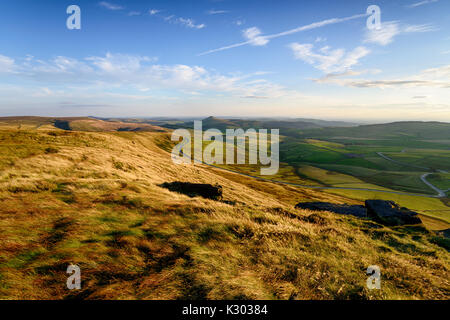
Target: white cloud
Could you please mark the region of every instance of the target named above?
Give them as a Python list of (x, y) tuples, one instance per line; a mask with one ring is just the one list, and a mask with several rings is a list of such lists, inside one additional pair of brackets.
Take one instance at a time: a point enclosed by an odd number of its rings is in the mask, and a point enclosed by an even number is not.
[[(224, 75), (206, 69), (200, 66), (176, 65), (163, 65), (154, 63), (157, 59), (145, 56), (108, 53), (104, 56), (92, 56), (79, 60), (73, 58), (61, 56), (48, 61), (34, 60), (14, 65), (14, 60), (5, 56), (0, 56), (0, 66), (5, 65), (9, 67), (1, 69), (19, 79), (34, 80), (38, 88), (35, 95), (40, 97), (57, 95), (58, 91), (53, 91), (52, 86), (68, 88), (76, 88), (76, 90), (96, 90), (108, 92), (120, 89), (135, 91), (139, 94), (145, 93), (145, 97), (154, 90), (172, 90), (179, 94), (190, 92), (224, 94), (237, 97), (251, 96), (279, 97), (287, 94), (287, 90), (280, 86), (261, 78), (266, 72), (256, 72), (252, 74), (240, 74)], [(11, 66), (16, 66), (13, 71)]]
[(123, 10), (124, 8), (124, 7), (119, 5), (104, 1), (100, 1), (102, 2), (99, 2), (99, 5), (109, 10), (117, 11), (118, 10)]
[(402, 25), (396, 21), (391, 21), (387, 22), (383, 22), (380, 29), (367, 29), (366, 32), (364, 42), (367, 43), (373, 43), (385, 46), (393, 42), (395, 37), (398, 35), (409, 33), (419, 33), (435, 31), (438, 30), (430, 24), (414, 25)]
[(111, 73), (134, 72), (139, 70), (142, 66), (141, 62), (146, 62), (155, 61), (155, 58), (151, 58), (144, 56), (136, 56), (119, 54), (115, 54), (107, 53), (105, 57), (89, 57), (85, 59), (88, 61), (92, 61), (92, 64), (100, 70), (104, 72)]
[(314, 66), (314, 67), (327, 73), (340, 72), (348, 70), (354, 65), (358, 64), (359, 60), (370, 53), (370, 50), (361, 46), (347, 53), (346, 50), (342, 49), (329, 50), (327, 46), (321, 49), (322, 54), (313, 51), (314, 46), (311, 44), (305, 44), (293, 43), (289, 45), (292, 50), (296, 59), (299, 59)]
[(155, 15), (160, 12), (162, 11), (156, 9), (152, 9), (150, 10), (149, 11), (150, 16), (151, 15)]
[[(237, 43), (230, 45), (207, 51), (199, 54), (199, 56), (209, 54), (226, 50), (247, 45), (259, 45), (255, 43), (261, 43), (267, 44), (271, 39), (273, 39), (305, 31), (314, 29), (319, 28), (330, 25), (344, 22), (364, 17), (367, 17), (367, 14), (360, 14), (342, 18), (333, 18), (313, 23), (292, 29), (278, 33), (264, 36), (258, 34), (259, 39), (255, 42), (253, 38), (248, 40), (244, 42)], [(252, 27), (258, 30), (258, 28)]]
[(6, 56), (0, 55), (0, 73), (5, 73), (12, 72), (15, 66), (15, 60)]
[(412, 4), (407, 7), (412, 8), (413, 8), (424, 5), (437, 2), (440, 0), (425, 0), (423, 1), (417, 2)]
[(207, 26), (204, 24), (195, 24), (195, 22), (194, 20), (189, 18), (184, 18), (180, 17), (175, 20), (175, 23), (178, 23), (186, 26), (190, 28), (197, 29), (202, 29)]
[(243, 35), (250, 43), (251, 44), (255, 46), (262, 46), (268, 43), (269, 42), (265, 37), (261, 36), (259, 36), (263, 33), (256, 27), (252, 27), (243, 31)]
[(363, 42), (370, 43), (374, 43), (385, 46), (393, 41), (394, 37), (400, 33), (399, 26), (397, 22), (383, 22), (381, 28), (368, 30), (366, 32), (366, 36)]
[(128, 16), (137, 16), (141, 15), (141, 12), (135, 11), (130, 11), (128, 14)]

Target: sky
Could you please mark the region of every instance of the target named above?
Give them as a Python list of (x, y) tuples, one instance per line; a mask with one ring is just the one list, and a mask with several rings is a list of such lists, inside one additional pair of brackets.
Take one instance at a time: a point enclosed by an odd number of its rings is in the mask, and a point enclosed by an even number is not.
[[(0, 116), (26, 115), (55, 116), (146, 117), (242, 116), (249, 117), (297, 117), (372, 122), (405, 120), (450, 121), (450, 0), (347, 0), (335, 1), (313, 0), (294, 1), (238, 0), (156, 1), (134, 0), (89, 1), (85, 0), (2, 0), (0, 4)], [(69, 29), (67, 7), (77, 5), (80, 9), (81, 29)], [(377, 5), (381, 11), (379, 28), (375, 28), (366, 21), (371, 18), (366, 9), (371, 5)]]

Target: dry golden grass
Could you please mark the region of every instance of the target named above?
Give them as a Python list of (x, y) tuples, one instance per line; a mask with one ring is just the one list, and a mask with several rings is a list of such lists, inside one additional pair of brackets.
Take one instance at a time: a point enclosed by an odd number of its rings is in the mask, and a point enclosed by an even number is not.
[[(21, 130), (0, 128), (0, 199), (0, 299), (7, 299), (359, 299), (449, 299), (449, 252), (434, 243), (433, 235), (424, 229), (388, 228), (367, 220), (329, 213), (293, 209), (295, 203), (302, 201), (320, 201), (356, 203), (341, 196), (259, 181), (205, 166), (174, 165), (167, 150), (170, 146), (168, 133), (144, 132), (66, 132), (59, 130)], [(160, 183), (179, 181), (219, 184), (224, 188), (224, 201), (193, 198), (164, 189)], [(80, 266), (82, 274), (82, 291), (69, 291), (66, 287), (66, 268), (71, 263)], [(369, 265), (380, 265), (382, 275), (381, 290), (366, 290), (366, 270)]]

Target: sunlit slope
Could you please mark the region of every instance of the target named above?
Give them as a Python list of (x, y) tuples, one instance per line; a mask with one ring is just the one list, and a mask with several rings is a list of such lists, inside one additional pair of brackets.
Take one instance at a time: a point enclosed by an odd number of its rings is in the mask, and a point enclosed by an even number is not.
[(24, 116), (20, 117), (0, 117), (0, 127), (4, 129), (12, 129), (23, 130), (30, 129), (47, 130), (55, 128), (71, 131), (105, 132), (120, 131), (133, 131), (162, 132), (166, 130), (158, 126), (146, 123), (134, 123), (124, 122), (117, 120), (113, 120), (107, 121), (89, 117), (45, 117)]
[[(71, 132), (59, 130), (20, 130), (8, 128), (0, 131), (0, 196), (2, 200), (0, 218), (0, 298), (55, 299), (59, 298), (198, 299), (421, 299), (426, 298), (449, 299), (449, 253), (436, 243), (434, 235), (422, 230), (390, 229), (369, 221), (330, 213), (293, 209), (296, 203), (302, 201), (325, 201), (337, 203), (361, 203), (340, 195), (264, 182), (206, 166), (174, 165), (167, 151), (171, 147), (170, 134), (157, 132)], [(193, 198), (164, 189), (159, 184), (173, 181), (185, 181), (223, 185), (224, 197), (222, 201)], [(71, 263), (79, 265), (82, 272), (82, 291), (66, 290), (66, 268)], [(370, 291), (365, 287), (367, 266), (375, 264), (381, 267), (382, 273), (382, 291)]]

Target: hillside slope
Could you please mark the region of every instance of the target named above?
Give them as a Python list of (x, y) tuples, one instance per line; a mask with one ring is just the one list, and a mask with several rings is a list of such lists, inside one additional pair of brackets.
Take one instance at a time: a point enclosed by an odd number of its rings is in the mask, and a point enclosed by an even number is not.
[[(0, 129), (0, 199), (0, 299), (57, 299), (68, 298), (103, 299), (448, 299), (450, 295), (449, 253), (437, 244), (433, 235), (422, 229), (387, 228), (368, 220), (329, 213), (293, 209), (296, 203), (302, 201), (324, 201), (338, 203), (359, 203), (340, 196), (259, 181), (209, 167), (173, 164), (167, 151), (171, 145), (169, 133), (159, 132), (69, 132), (56, 129), (24, 130)], [(162, 188), (161, 183), (183, 181), (220, 184), (224, 191), (224, 200), (216, 201), (197, 197), (193, 198)], [(71, 263), (80, 266), (82, 274), (82, 291), (66, 290), (66, 268)], [(369, 265), (380, 265), (382, 277), (382, 290), (366, 290), (366, 270)]]

